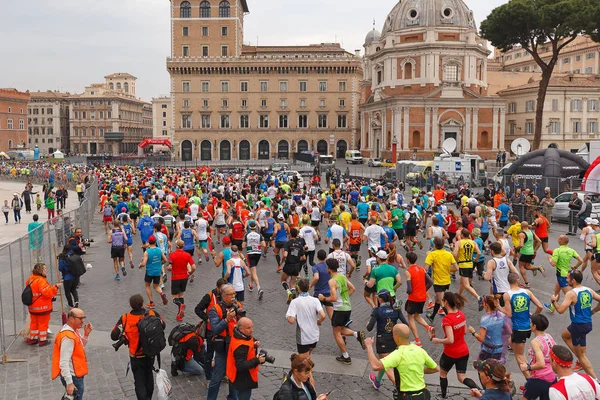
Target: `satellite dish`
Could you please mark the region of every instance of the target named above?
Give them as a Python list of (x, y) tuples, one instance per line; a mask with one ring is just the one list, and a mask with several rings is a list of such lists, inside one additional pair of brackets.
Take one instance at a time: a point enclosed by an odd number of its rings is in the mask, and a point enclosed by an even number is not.
[(451, 153), (455, 151), (457, 147), (457, 143), (456, 139), (452, 138), (448, 138), (443, 142), (442, 147), (442, 151), (446, 154), (451, 155)]
[(531, 146), (528, 140), (524, 138), (520, 138), (515, 140), (511, 143), (511, 151), (518, 156), (522, 156), (526, 154), (530, 151), (531, 147)]

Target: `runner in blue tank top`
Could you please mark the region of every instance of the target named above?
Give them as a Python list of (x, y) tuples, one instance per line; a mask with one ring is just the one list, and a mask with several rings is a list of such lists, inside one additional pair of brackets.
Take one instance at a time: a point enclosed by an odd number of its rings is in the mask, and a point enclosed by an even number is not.
[(197, 239), (197, 235), (196, 231), (190, 228), (191, 224), (189, 220), (184, 222), (184, 227), (179, 233), (178, 238), (184, 242), (183, 250), (190, 254), (192, 256), (194, 256), (195, 243), (194, 240)]

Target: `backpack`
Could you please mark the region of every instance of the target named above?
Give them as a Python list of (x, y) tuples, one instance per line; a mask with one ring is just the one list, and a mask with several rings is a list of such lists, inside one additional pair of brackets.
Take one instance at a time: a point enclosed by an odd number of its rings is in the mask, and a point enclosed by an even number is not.
[[(26, 306), (31, 306), (37, 299), (34, 302), (33, 297), (33, 292), (31, 286), (31, 284), (36, 281), (34, 280), (27, 284), (23, 290), (21, 297), (22, 301), (22, 303)], [(39, 299), (41, 296), (37, 298)]]
[[(164, 325), (162, 320), (156, 314), (147, 312), (142, 319), (140, 319), (137, 325), (139, 333), (139, 348), (141, 348), (143, 354), (147, 357), (154, 357), (159, 355), (162, 350), (166, 347), (166, 341), (164, 331)], [(159, 369), (160, 367), (160, 360), (159, 362)]]
[(69, 273), (75, 277), (79, 277), (86, 273), (87, 271), (82, 258), (78, 254), (74, 254), (66, 258), (67, 264), (68, 269)]
[(187, 323), (183, 323), (174, 327), (170, 333), (168, 339), (168, 343), (172, 348), (171, 353), (173, 357), (177, 363), (181, 362), (185, 357), (185, 350), (183, 345), (179, 342), (182, 338), (191, 333), (195, 332), (196, 327), (194, 325)]

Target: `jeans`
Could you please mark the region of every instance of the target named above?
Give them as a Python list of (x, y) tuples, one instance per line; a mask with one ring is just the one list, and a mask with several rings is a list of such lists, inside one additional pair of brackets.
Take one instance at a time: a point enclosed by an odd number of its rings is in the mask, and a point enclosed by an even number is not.
[(193, 358), (189, 359), (191, 360), (185, 361), (183, 372), (189, 373), (193, 375), (201, 375), (204, 371), (203, 367)]
[(154, 381), (153, 370), (154, 358), (145, 357), (139, 358), (130, 357), (131, 369), (133, 374), (135, 391), (137, 400), (151, 400), (154, 389)]
[(14, 211), (14, 215), (15, 223), (20, 222), (21, 218), (20, 210), (12, 210)]
[(206, 340), (206, 350), (204, 364), (205, 377), (209, 381), (211, 380), (213, 368), (212, 366), (212, 362), (214, 355), (214, 345), (212, 339), (212, 332), (207, 329)]
[[(222, 379), (223, 379), (226, 373), (226, 360), (227, 354), (224, 352), (215, 352), (215, 364), (212, 372), (212, 376), (208, 387), (207, 400), (216, 400), (218, 396), (219, 391)], [(231, 383), (229, 383), (229, 395), (226, 397), (230, 400), (238, 400), (237, 393), (235, 389)]]
[(77, 286), (79, 285), (79, 277), (68, 280), (64, 280), (64, 291), (69, 307), (74, 307), (74, 303), (79, 303), (79, 298), (77, 290)]
[(9, 212), (4, 212), (4, 214), (6, 222), (7, 224), (9, 221)]
[(236, 393), (238, 397), (238, 400), (250, 400), (251, 398), (252, 389), (250, 389), (248, 390), (242, 391), (236, 390)]
[[(78, 378), (74, 376), (72, 376), (72, 380), (74, 385), (76, 389), (73, 394), (74, 398), (74, 400), (81, 400), (83, 399), (84, 389), (84, 377)], [(63, 377), (61, 375), (60, 379), (62, 383), (66, 390), (66, 388), (67, 384)]]

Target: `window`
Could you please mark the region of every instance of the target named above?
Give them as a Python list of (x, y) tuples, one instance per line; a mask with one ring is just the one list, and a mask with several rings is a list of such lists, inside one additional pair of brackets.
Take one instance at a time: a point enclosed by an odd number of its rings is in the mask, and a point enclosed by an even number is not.
[(267, 92), (268, 90), (268, 81), (260, 81), (260, 91), (263, 92)]
[(87, 113), (86, 111), (82, 111), (82, 118), (83, 120), (87, 119)]
[(226, 45), (222, 45), (221, 48), (221, 56), (223, 57), (227, 57), (228, 55), (228, 46)]
[(591, 60), (589, 59), (594, 59), (595, 57), (595, 53), (589, 53), (586, 55), (586, 59)]
[(230, 128), (230, 118), (229, 114), (221, 114), (220, 120), (221, 124), (220, 128)]
[(302, 92), (306, 92), (307, 90), (307, 81), (300, 81), (299, 84), (299, 91)]
[(203, 106), (204, 108), (208, 108), (209, 106), (209, 100), (207, 99), (203, 99)]
[[(48, 108), (47, 110), (47, 114), (50, 115), (54, 114), (53, 113), (53, 109), (52, 108)], [(23, 109), (20, 109), (20, 113), (22, 114), (23, 113)]]
[(209, 86), (210, 88), (209, 81), (202, 81), (201, 84), (201, 91), (204, 92), (209, 92)]
[(300, 99), (300, 103), (299, 103), (302, 108), (306, 107), (306, 99)]
[(573, 99), (571, 102), (571, 111), (574, 112), (578, 112), (582, 111), (581, 108), (581, 100), (579, 99)]
[(247, 81), (244, 81), (240, 82), (240, 92), (248, 92), (248, 83)]
[(576, 55), (576, 60), (577, 62), (581, 61), (581, 57), (579, 54), (577, 57)]
[(211, 122), (210, 115), (208, 114), (203, 114), (201, 117), (201, 128), (210, 128), (211, 126)]
[(53, 128), (47, 128), (47, 134), (49, 135), (53, 135)]
[(346, 92), (346, 86), (347, 88), (346, 81), (341, 81), (339, 82), (338, 83), (338, 88), (339, 92)]
[(228, 106), (228, 99), (222, 99), (222, 106), (223, 108), (227, 108)]
[(182, 30), (182, 36), (186, 36), (185, 37), (189, 36), (189, 27), (183, 27)]
[(90, 128), (90, 136), (95, 137), (95, 128), (91, 127), (93, 128)]
[(224, 36), (228, 36), (228, 27), (224, 26), (222, 27), (221, 28), (221, 35)]
[(326, 100), (324, 99), (320, 99), (319, 106), (323, 108), (324, 107), (326, 106)]
[(566, 57), (568, 58), (564, 58), (562, 61), (563, 64), (570, 64), (570, 58)]
[(240, 128), (249, 128), (249, 115), (245, 114), (241, 115), (240, 116)]
[(168, 131), (166, 130), (162, 130), (162, 136), (168, 136)]
[(281, 81), (280, 83), (279, 81), (280, 87), (280, 92), (287, 92), (288, 90), (288, 82), (286, 81)]
[(112, 117), (112, 113), (111, 111), (107, 111), (107, 119), (111, 119)]
[(90, 113), (90, 118), (91, 120), (95, 120), (95, 118), (96, 112), (92, 111)]
[(318, 127), (321, 128), (327, 128), (327, 115), (325, 114), (319, 114), (318, 117)]
[(86, 128), (82, 128), (81, 130), (81, 134), (84, 138), (86, 135)]
[(182, 114), (182, 128), (185, 129), (190, 129), (192, 126), (192, 122), (191, 115), (184, 114), (183, 116)]
[(207, 26), (203, 26), (202, 29), (202, 36), (205, 37), (209, 36), (209, 28)]
[(163, 127), (166, 127), (166, 121), (163, 121), (163, 125), (162, 123)]
[(528, 72), (530, 71), (530, 67), (528, 66), (524, 66), (523, 69), (524, 72)]
[(552, 99), (552, 111), (555, 112), (559, 110), (559, 100), (557, 99)]
[(308, 119), (307, 115), (298, 115), (298, 128), (307, 128), (308, 126)]
[(519, 58), (523, 55), (521, 53), (517, 53), (513, 56), (516, 58), (514, 59)]
[(580, 69), (576, 69), (572, 72), (575, 74), (580, 74)]
[[(190, 82), (188, 81), (184, 81), (186, 82), (182, 82), (182, 91), (185, 92), (189, 92), (190, 90)], [(84, 118), (85, 120), (85, 117)]]
[[(103, 120), (104, 118), (104, 111), (99, 111), (99, 119)], [(166, 104), (165, 106), (164, 104), (162, 108), (166, 108)]]
[(259, 127), (262, 128), (268, 128), (269, 126), (269, 116), (265, 114), (261, 114), (259, 117)]
[(515, 135), (516, 129), (516, 121), (512, 120), (514, 121), (509, 121), (509, 135)]
[(588, 111), (598, 111), (598, 100), (592, 99), (590, 100), (588, 100)]
[(448, 66), (447, 64), (444, 70), (444, 80), (450, 82), (458, 82), (459, 79), (458, 74), (459, 72), (458, 65), (453, 64), (449, 64)]
[(327, 90), (327, 82), (325, 81), (319, 81), (319, 91), (322, 92), (326, 92)]
[(594, 134), (598, 133), (598, 125), (597, 120), (588, 120), (588, 133), (590, 134)]
[(573, 129), (573, 133), (576, 134), (582, 133), (581, 132), (581, 121), (579, 120), (572, 120)]
[(25, 129), (24, 126), (24, 119), (19, 119), (19, 128), (20, 130), (24, 130)]
[(532, 112), (534, 111), (535, 101), (531, 100), (527, 101), (526, 102), (526, 112)]
[(246, 99), (242, 99), (241, 102), (241, 106), (242, 108), (246, 108), (247, 106), (247, 101)]
[(222, 18), (229, 18), (230, 16), (230, 3), (227, 1), (222, 1), (219, 6), (219, 17)]
[(189, 99), (184, 99), (183, 102), (183, 107), (185, 108), (189, 108)]
[(560, 122), (558, 121), (551, 121), (550, 124), (550, 133), (553, 134), (560, 134)]
[(180, 18), (191, 18), (191, 6), (190, 2), (186, 1), (185, 1), (181, 3), (180, 8)]
[(534, 132), (534, 125), (533, 121), (529, 120), (528, 120), (525, 125), (525, 130), (526, 134), (533, 134)]
[(347, 126), (347, 117), (345, 114), (341, 114), (339, 115), (338, 116), (338, 125), (337, 123), (338, 128), (346, 128)]
[(202, 1), (200, 4), (200, 17), (203, 18), (210, 18), (211, 16), (211, 9), (210, 2), (206, 1)]
[(288, 128), (288, 115), (280, 115), (279, 118), (279, 128)]
[(261, 107), (266, 108), (267, 106), (267, 99), (261, 99)]
[(339, 106), (340, 108), (344, 108), (345, 106), (345, 99), (340, 99), (339, 102)]
[(229, 81), (221, 81), (221, 92), (228, 92), (229, 90)]
[(517, 106), (516, 102), (512, 102), (508, 104), (508, 113), (516, 113), (517, 107)]
[(585, 74), (593, 74), (593, 67), (586, 67), (585, 72)]
[(182, 51), (183, 57), (189, 57), (189, 46), (183, 46)]

